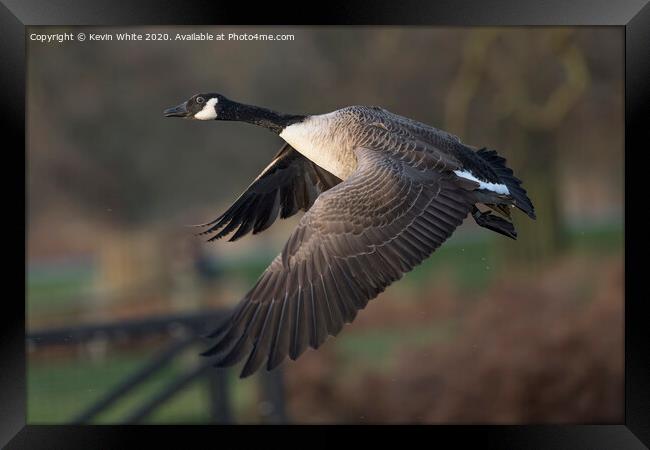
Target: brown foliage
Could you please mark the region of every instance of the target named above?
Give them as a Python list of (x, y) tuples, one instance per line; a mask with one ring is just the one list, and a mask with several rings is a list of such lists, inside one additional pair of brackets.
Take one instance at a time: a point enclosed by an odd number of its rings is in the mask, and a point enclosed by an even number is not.
[[(572, 258), (536, 275), (498, 282), (480, 299), (455, 312), (446, 306), (445, 313), (462, 317), (460, 329), (455, 339), (414, 349), (401, 349), (394, 368), (387, 373), (365, 372), (351, 381), (337, 375), (338, 361), (332, 347), (305, 356), (309, 361), (289, 371), (291, 416), (296, 422), (441, 423), (587, 423), (620, 422), (623, 418), (623, 270), (620, 260), (605, 262)], [(412, 316), (420, 315), (415, 309)]]

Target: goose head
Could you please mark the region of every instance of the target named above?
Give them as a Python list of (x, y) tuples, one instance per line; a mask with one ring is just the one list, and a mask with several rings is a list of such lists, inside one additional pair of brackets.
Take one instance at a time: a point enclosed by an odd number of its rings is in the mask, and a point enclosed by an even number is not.
[(218, 120), (224, 117), (224, 112), (234, 107), (233, 103), (223, 96), (215, 93), (208, 93), (204, 94), (198, 94), (194, 95), (184, 102), (176, 106), (164, 110), (165, 117), (180, 117), (199, 120)]

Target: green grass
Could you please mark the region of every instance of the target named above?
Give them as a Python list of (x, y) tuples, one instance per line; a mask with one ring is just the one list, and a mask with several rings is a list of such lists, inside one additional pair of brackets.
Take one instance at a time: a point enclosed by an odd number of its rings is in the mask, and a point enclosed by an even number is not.
[(118, 382), (124, 373), (129, 373), (139, 365), (142, 361), (134, 355), (122, 355), (111, 358), (110, 365), (92, 362), (88, 360), (66, 361), (30, 360), (27, 373), (28, 393), (27, 399), (28, 423), (60, 423), (69, 421), (78, 413), (99, 398), (108, 387)]
[(66, 273), (53, 276), (47, 276), (31, 275), (28, 277), (27, 290), (27, 309), (28, 315), (35, 314), (45, 314), (53, 312), (60, 312), (69, 311), (76, 308), (79, 302), (79, 298), (89, 294), (92, 288), (92, 273), (85, 271), (76, 271), (73, 273)]
[(570, 244), (573, 250), (581, 252), (596, 254), (608, 254), (613, 252), (622, 250), (624, 243), (624, 234), (622, 226), (605, 226), (587, 230), (571, 230), (569, 235), (570, 237)]
[[(67, 423), (83, 410), (98, 400), (126, 377), (147, 361), (151, 353), (137, 352), (123, 353), (109, 353), (102, 362), (93, 362), (87, 358), (73, 359), (64, 359), (57, 361), (31, 360), (28, 368), (27, 413), (28, 423), (41, 424)], [(205, 423), (209, 418), (209, 394), (207, 384), (204, 378), (199, 378), (187, 386), (145, 419), (143, 423)], [(129, 414), (178, 376), (191, 368), (196, 362), (197, 349), (193, 348), (188, 354), (187, 360), (193, 362), (184, 366), (183, 357), (158, 372), (155, 376), (142, 385), (137, 387), (95, 418), (92, 423), (119, 423)], [(253, 399), (250, 390), (242, 385), (231, 391), (234, 412), (241, 414)]]

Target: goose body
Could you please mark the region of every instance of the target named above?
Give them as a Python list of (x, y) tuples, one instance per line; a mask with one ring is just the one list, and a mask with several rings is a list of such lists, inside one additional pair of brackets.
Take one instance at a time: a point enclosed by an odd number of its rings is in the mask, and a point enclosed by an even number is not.
[(318, 348), (329, 335), (336, 335), (369, 301), (427, 257), (446, 240), (469, 213), (480, 226), (515, 239), (516, 232), (510, 220), (510, 209), (516, 207), (535, 219), (534, 208), (520, 182), (495, 150), (477, 149), (464, 144), (454, 135), (378, 107), (352, 106), (321, 115), (286, 115), (262, 108), (236, 103), (218, 94), (197, 94), (181, 105), (165, 110), (165, 115), (207, 120), (238, 120), (265, 127), (278, 134), (286, 142), (272, 161), (225, 213), (205, 225), (211, 241), (233, 233), (231, 240), (266, 229), (279, 217), (288, 217), (300, 210), (307, 211), (281, 251), (223, 324), (209, 336), (217, 341), (204, 355), (215, 357), (215, 366), (230, 366), (247, 357), (241, 376), (249, 376), (265, 363), (269, 371), (287, 358), (296, 359), (309, 347)]
[(278, 135), (297, 151), (314, 163), (342, 180), (347, 179), (356, 169), (357, 161), (353, 151), (355, 143), (354, 135), (341, 125), (348, 119), (344, 111), (336, 111), (331, 113), (307, 117), (304, 121), (289, 125)]

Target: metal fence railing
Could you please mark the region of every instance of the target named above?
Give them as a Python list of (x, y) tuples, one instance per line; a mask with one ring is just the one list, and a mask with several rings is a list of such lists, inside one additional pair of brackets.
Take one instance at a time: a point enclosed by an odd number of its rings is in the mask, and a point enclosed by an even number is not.
[[(164, 333), (171, 333), (171, 341), (143, 365), (133, 372), (128, 374), (100, 398), (76, 415), (71, 422), (77, 424), (88, 423), (139, 386), (148, 381), (191, 345), (198, 343), (211, 327), (227, 316), (224, 310), (212, 310), (187, 314), (169, 315), (96, 324), (40, 330), (29, 333), (26, 337), (28, 344), (38, 347), (57, 345), (78, 345), (98, 339), (112, 340), (141, 337)], [(210, 396), (210, 418), (213, 423), (233, 423), (234, 419), (229, 382), (229, 369), (220, 369), (212, 368), (212, 361), (207, 358), (201, 358), (197, 356), (198, 364), (170, 381), (166, 385), (128, 413), (122, 422), (131, 424), (140, 422), (193, 382), (201, 378), (206, 379)], [(270, 372), (260, 372), (260, 392), (266, 403), (264, 420), (269, 423), (286, 423), (288, 419), (286, 413), (283, 375), (280, 368)]]

